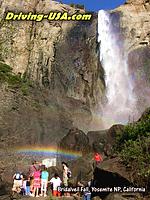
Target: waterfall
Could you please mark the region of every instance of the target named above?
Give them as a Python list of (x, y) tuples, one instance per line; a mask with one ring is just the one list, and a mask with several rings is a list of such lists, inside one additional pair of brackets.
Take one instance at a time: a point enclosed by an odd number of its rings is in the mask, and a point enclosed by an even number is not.
[(136, 99), (133, 93), (132, 80), (128, 72), (127, 54), (124, 50), (123, 43), (124, 43), (119, 26), (119, 20), (115, 19), (114, 15), (102, 10), (100, 10), (98, 14), (98, 41), (100, 44), (100, 60), (105, 72), (106, 94), (107, 100), (103, 106), (102, 111), (102, 119), (104, 128), (108, 128), (112, 125), (118, 123), (126, 124), (126, 123), (134, 118), (133, 111), (135, 114), (136, 108)]

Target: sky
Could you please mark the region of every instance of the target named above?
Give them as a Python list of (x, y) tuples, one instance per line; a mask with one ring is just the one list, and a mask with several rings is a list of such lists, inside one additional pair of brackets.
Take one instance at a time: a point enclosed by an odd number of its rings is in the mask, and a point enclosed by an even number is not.
[[(62, 0), (62, 2), (68, 4), (72, 3), (79, 4), (84, 4), (86, 9), (86, 10), (91, 11), (97, 11), (102, 9), (106, 10), (113, 9), (119, 6), (120, 5), (124, 4), (127, 1), (125, 0)], [(56, 0), (58, 1), (60, 0)]]

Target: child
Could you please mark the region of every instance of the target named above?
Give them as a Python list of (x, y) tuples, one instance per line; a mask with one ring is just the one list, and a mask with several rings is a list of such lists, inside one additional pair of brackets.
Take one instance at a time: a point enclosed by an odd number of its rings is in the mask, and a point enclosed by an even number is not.
[(43, 196), (43, 194), (45, 198), (47, 195), (46, 194), (47, 190), (47, 186), (49, 174), (46, 170), (46, 169), (45, 165), (44, 168), (41, 174), (41, 195), (39, 196)]
[(13, 188), (12, 189), (14, 195), (14, 192), (20, 193), (21, 191), (21, 190), (23, 183), (23, 177), (21, 173), (19, 172), (18, 172), (14, 174), (13, 179), (14, 183), (13, 184)]
[(34, 179), (33, 184), (34, 189), (33, 194), (33, 196), (39, 197), (39, 190), (41, 183), (41, 179), (40, 178), (41, 174), (40, 170), (36, 170), (33, 175)]
[(30, 177), (28, 177), (28, 179), (26, 181), (26, 189), (25, 193), (26, 195), (30, 195)]
[(25, 179), (27, 179), (24, 175), (23, 177), (23, 181), (22, 188), (21, 189), (23, 197), (25, 194), (26, 196), (26, 184), (27, 180)]
[(56, 196), (60, 197), (61, 193), (59, 192), (57, 188), (60, 187), (60, 186), (62, 182), (57, 173), (56, 172), (54, 176), (50, 181), (50, 183), (53, 184), (53, 194), (52, 192), (53, 196)]

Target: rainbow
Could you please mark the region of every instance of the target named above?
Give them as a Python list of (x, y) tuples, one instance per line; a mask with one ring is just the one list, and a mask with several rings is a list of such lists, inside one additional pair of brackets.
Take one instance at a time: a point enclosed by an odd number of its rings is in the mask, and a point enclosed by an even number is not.
[(34, 147), (29, 146), (25, 146), (23, 147), (19, 147), (15, 148), (15, 152), (21, 154), (37, 155), (52, 156), (62, 156), (70, 158), (77, 158), (82, 156), (82, 153), (77, 151), (68, 150), (62, 149), (58, 149), (58, 147), (50, 146), (45, 147), (41, 146), (32, 146)]

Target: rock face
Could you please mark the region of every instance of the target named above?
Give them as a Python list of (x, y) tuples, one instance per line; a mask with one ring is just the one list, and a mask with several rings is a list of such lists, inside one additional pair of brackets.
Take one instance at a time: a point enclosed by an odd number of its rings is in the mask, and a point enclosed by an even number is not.
[[(16, 12), (20, 11), (25, 12), (48, 13), (52, 10), (64, 12), (66, 11), (73, 15), (77, 10), (67, 5), (52, 1), (46, 0), (42, 1), (36, 0), (30, 2), (27, 0), (14, 0), (10, 2), (8, 0), (0, 1), (0, 53), (0, 62), (6, 63), (13, 68), (13, 72), (31, 81), (32, 85), (29, 89), (28, 95), (24, 95), (18, 88), (10, 88), (8, 84), (0, 82), (0, 149), (4, 159), (0, 165), (0, 169), (5, 168), (0, 175), (1, 181), (11, 183), (13, 174), (16, 170), (16, 166), (21, 166), (22, 169), (27, 168), (31, 161), (25, 156), (22, 157), (16, 153), (16, 147), (26, 147), (43, 146), (43, 148), (50, 145), (56, 145), (68, 132), (73, 127), (78, 127), (83, 130), (88, 130), (92, 119), (92, 110), (94, 106), (98, 104), (103, 95), (105, 85), (104, 83), (103, 70), (100, 64), (97, 40), (97, 15), (93, 16), (93, 20), (89, 22), (80, 22), (72, 21), (68, 22), (60, 21), (53, 21), (43, 20), (42, 22), (20, 21), (10, 21), (8, 22), (3, 20), (5, 13), (9, 10)], [(79, 139), (78, 146), (81, 141)], [(84, 12), (84, 10), (79, 11)]]
[[(73, 22), (51, 21), (45, 20), (39, 23), (29, 22), (19, 22), (15, 21), (9, 24), (5, 22), (2, 25), (0, 33), (2, 37), (2, 41), (6, 41), (1, 47), (2, 51), (1, 54), (1, 59), (2, 59), (13, 68), (14, 72), (23, 74), (25, 73), (31, 80), (35, 81), (38, 85), (50, 88), (54, 93), (64, 95), (70, 98), (73, 98), (89, 105), (92, 105), (98, 102), (98, 99), (102, 94), (104, 87), (104, 82), (102, 72), (101, 74), (102, 69), (98, 60), (98, 55), (99, 56), (96, 42), (97, 38), (96, 32), (97, 20), (95, 16), (93, 22)], [(10, 3), (7, 0), (2, 2), (1, 9), (1, 17), (6, 10), (13, 10), (18, 11), (24, 9), (25, 12), (34, 11), (38, 13), (48, 13), (52, 10), (66, 11), (73, 14), (76, 10), (66, 5), (47, 0), (41, 1), (35, 0), (30, 3), (27, 1), (23, 1), (17, 0)]]
[(144, 3), (149, 3), (149, 0), (127, 0), (126, 3), (128, 4), (132, 4), (136, 5), (140, 4), (140, 5)]
[(150, 96), (150, 79), (149, 81), (150, 73), (150, 59), (149, 61), (150, 53), (150, 14), (149, 16), (150, 8), (150, 1), (148, 0), (139, 0), (131, 1), (133, 0), (128, 0), (125, 5), (121, 6), (114, 11), (120, 13), (120, 24), (122, 31), (122, 36), (124, 39), (125, 44), (124, 48), (128, 53), (128, 57), (129, 75), (132, 81), (134, 95), (136, 96), (137, 102), (137, 110), (139, 110), (140, 115), (148, 106), (149, 108)]
[[(11, 145), (18, 144), (48, 144), (57, 142), (59, 138), (63, 137), (72, 126), (79, 127), (84, 130), (88, 130), (92, 117), (92, 109), (103, 95), (104, 86), (103, 71), (99, 61), (99, 55), (97, 45), (97, 36), (96, 32), (97, 20), (96, 15), (91, 22), (73, 22), (51, 21), (45, 20), (41, 22), (21, 21), (12, 21), (8, 23), (2, 20), (0, 28), (0, 35), (1, 39), (0, 46), (0, 60), (6, 63), (12, 67), (14, 72), (26, 77), (41, 89), (33, 88), (28, 97), (24, 97), (17, 92), (8, 90), (5, 86), (0, 87), (0, 93), (1, 97), (0, 102), (0, 110), (1, 116), (0, 120), (1, 126), (2, 141), (4, 145), (9, 136), (9, 142)], [(35, 0), (31, 2), (27, 1), (15, 0), (10, 2), (6, 0), (1, 2), (1, 7), (0, 14), (1, 20), (4, 16), (4, 14), (7, 10), (18, 11), (44, 13), (48, 13), (52, 10), (65, 11), (72, 13), (76, 12), (75, 8), (56, 2), (47, 0), (41, 1)]]

